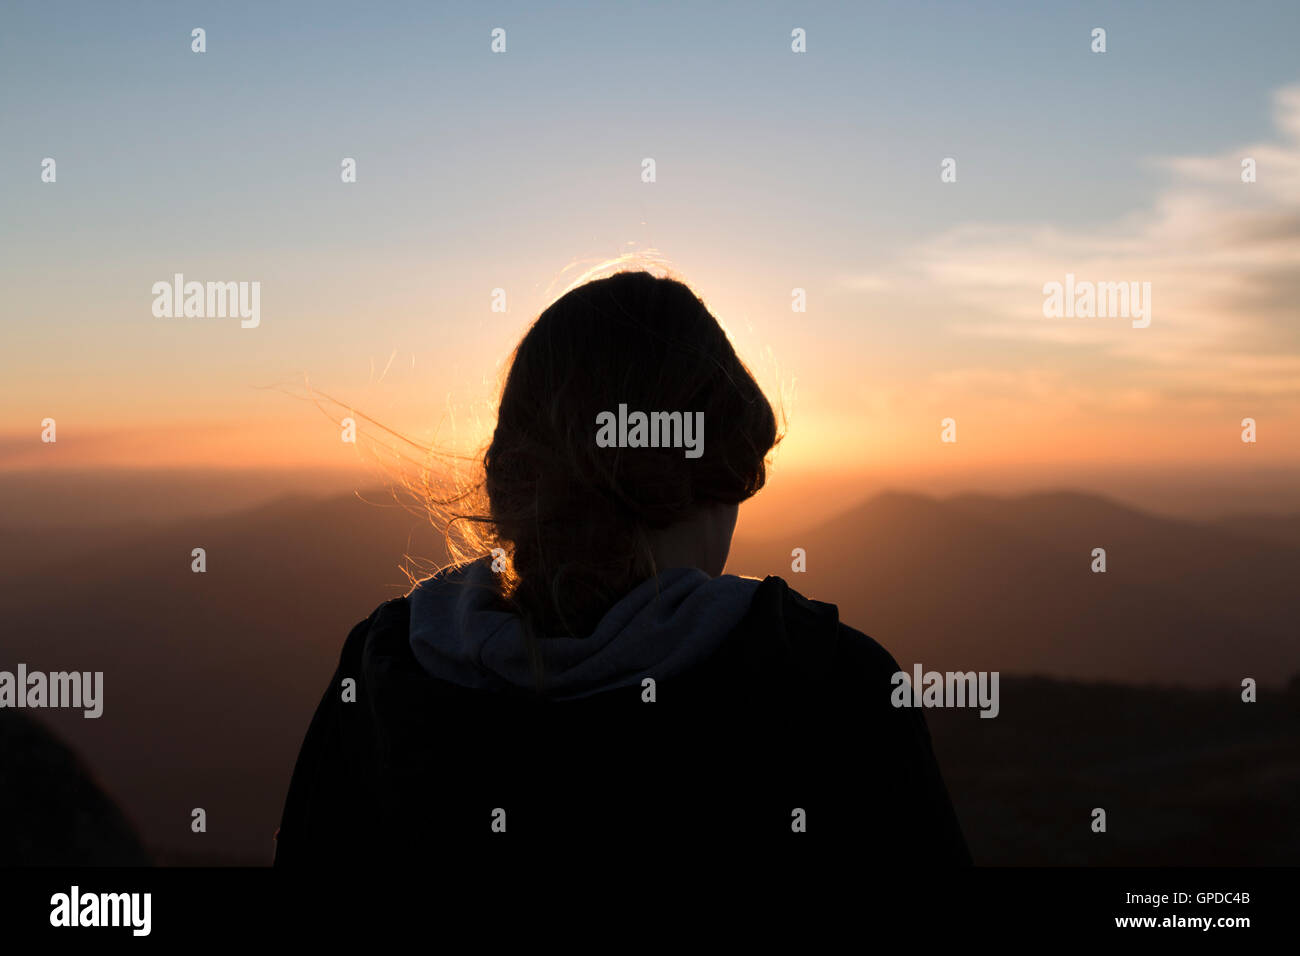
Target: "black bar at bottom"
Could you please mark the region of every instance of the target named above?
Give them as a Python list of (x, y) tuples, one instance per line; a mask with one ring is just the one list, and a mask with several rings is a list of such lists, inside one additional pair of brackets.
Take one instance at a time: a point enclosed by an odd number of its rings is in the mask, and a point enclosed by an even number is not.
[[(1298, 872), (1296, 868), (1063, 869), (985, 869), (938, 871), (913, 864), (836, 873), (801, 860), (791, 867), (776, 859), (714, 858), (703, 848), (689, 855), (639, 846), (619, 855), (565, 857), (553, 851), (489, 854), (472, 863), (435, 858), (419, 869), (359, 872), (221, 868), (121, 869), (0, 869), (0, 930), (7, 943), (35, 937), (75, 939), (78, 945), (174, 943), (287, 943), (349, 938), (383, 941), (415, 938), (423, 943), (494, 944), (503, 934), (543, 940), (616, 943), (688, 926), (746, 936), (785, 929), (805, 938), (865, 942), (884, 932), (925, 942), (937, 939), (1087, 939), (1186, 940), (1196, 937), (1226, 942), (1293, 933)], [(142, 904), (149, 893), (147, 935)], [(118, 926), (70, 925), (114, 921)]]

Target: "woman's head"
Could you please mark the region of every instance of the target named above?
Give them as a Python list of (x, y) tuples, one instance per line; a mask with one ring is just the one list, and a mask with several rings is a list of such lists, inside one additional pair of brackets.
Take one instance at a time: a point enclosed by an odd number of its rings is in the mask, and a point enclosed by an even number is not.
[[(655, 555), (676, 563), (698, 554), (694, 563), (714, 575), (722, 571), (737, 506), (765, 484), (765, 458), (778, 439), (774, 412), (719, 325), (696, 295), (684, 283), (631, 271), (592, 281), (565, 294), (540, 315), (516, 348), (501, 395), (496, 427), (483, 461), (489, 516), (496, 540), (511, 556), (503, 590), (540, 634), (587, 634), (613, 603), (657, 570)], [(597, 441), (599, 419), (619, 415), (621, 405), (628, 413), (680, 413), (680, 420), (703, 425), (698, 457), (688, 457), (683, 447), (620, 447)], [(668, 438), (667, 418), (656, 417)]]

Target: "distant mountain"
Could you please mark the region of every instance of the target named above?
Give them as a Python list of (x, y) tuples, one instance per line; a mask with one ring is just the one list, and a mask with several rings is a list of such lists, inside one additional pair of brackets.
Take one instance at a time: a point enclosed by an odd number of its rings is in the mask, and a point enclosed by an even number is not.
[[(1131, 683), (1238, 684), (1244, 676), (1279, 685), (1300, 667), (1300, 546), (1216, 525), (1154, 517), (1094, 496), (1063, 492), (1008, 498), (961, 496), (941, 500), (902, 493), (883, 493), (830, 522), (770, 538), (737, 540), (727, 570), (751, 575), (780, 574), (806, 596), (838, 604), (843, 620), (881, 641), (907, 669), (916, 661), (940, 670), (973, 669)], [(791, 550), (799, 546), (807, 551), (807, 573), (791, 573)], [(1106, 573), (1091, 572), (1093, 548), (1106, 549)]]
[(1224, 529), (1242, 534), (1271, 539), (1300, 547), (1300, 515), (1292, 514), (1268, 514), (1244, 513), (1220, 518), (1216, 524)]

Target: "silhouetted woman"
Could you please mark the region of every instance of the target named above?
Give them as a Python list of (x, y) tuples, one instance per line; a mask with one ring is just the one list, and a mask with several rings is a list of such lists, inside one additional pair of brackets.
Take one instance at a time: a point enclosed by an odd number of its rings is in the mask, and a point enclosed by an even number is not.
[(778, 430), (772, 408), (709, 311), (686, 285), (638, 271), (592, 281), (565, 294), (540, 315), (514, 352), (484, 468), (483, 557), (446, 568), (356, 625), (308, 730), (291, 782), (278, 837), (277, 864), (419, 861), (454, 850), (522, 845), (577, 848), (739, 847), (841, 855), (857, 866), (969, 863), (967, 849), (934, 759), (922, 712), (890, 705), (896, 662), (874, 641), (839, 621), (836, 606), (803, 598), (776, 575), (760, 580), (723, 574), (739, 504), (760, 490)]

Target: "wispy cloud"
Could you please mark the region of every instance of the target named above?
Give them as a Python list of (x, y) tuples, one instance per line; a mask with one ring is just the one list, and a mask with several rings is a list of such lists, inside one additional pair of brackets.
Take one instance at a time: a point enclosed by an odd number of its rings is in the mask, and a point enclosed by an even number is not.
[[(1119, 360), (1143, 377), (1143, 385), (1170, 393), (1194, 388), (1201, 397), (1230, 394), (1281, 397), (1300, 395), (1300, 323), (1296, 304), (1300, 299), (1300, 85), (1284, 87), (1274, 93), (1275, 141), (1244, 144), (1216, 155), (1155, 157), (1150, 162), (1173, 178), (1148, 206), (1102, 225), (1080, 228), (1058, 223), (968, 224), (954, 228), (901, 254), (891, 286), (924, 290), (927, 301), (937, 296), (949, 321), (949, 330), (960, 334), (1061, 345), (1064, 360), (1095, 363), (1101, 359)], [(1153, 318), (1149, 328), (1134, 328), (1123, 318), (1044, 318), (1044, 283), (1063, 280), (1067, 272), (1083, 282), (1151, 282)], [(878, 274), (846, 281), (850, 287), (881, 290)], [(1242, 160), (1255, 159), (1257, 182), (1242, 183)], [(1088, 347), (1087, 353), (1071, 353), (1072, 347)]]

